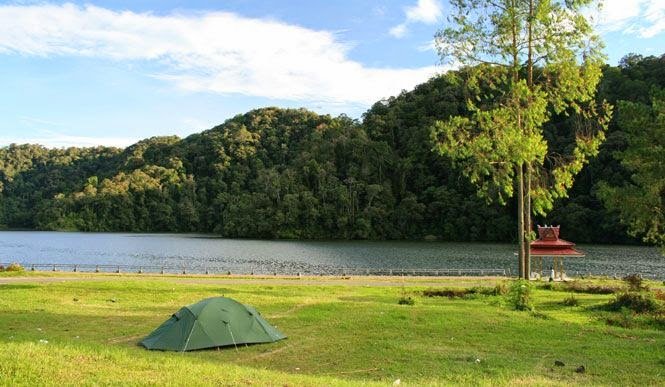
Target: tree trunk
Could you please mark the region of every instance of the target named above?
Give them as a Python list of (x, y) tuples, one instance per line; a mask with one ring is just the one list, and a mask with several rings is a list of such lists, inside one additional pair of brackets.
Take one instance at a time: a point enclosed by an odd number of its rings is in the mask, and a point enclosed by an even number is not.
[(524, 265), (526, 274), (526, 278), (529, 279), (531, 274), (531, 263), (530, 244), (531, 240), (530, 236), (531, 230), (531, 196), (530, 192), (531, 188), (531, 180), (532, 174), (530, 162), (526, 164), (525, 204), (524, 215), (525, 252)]
[(525, 261), (525, 250), (524, 219), (524, 188), (523, 165), (521, 164), (517, 166), (518, 178), (518, 255), (519, 277), (522, 278), (526, 278), (525, 273), (526, 273), (524, 265)]
[[(526, 163), (525, 208), (523, 214), (524, 218), (525, 238), (525, 249), (524, 266), (527, 280), (531, 275), (531, 271), (530, 236), (532, 228), (531, 223), (531, 199), (532, 177), (532, 165), (531, 161)], [(528, 75), (527, 84), (531, 92), (533, 92), (533, 33), (534, 11), (534, 4), (533, 0), (529, 0), (528, 36), (528, 56), (527, 65)], [(529, 105), (531, 105), (531, 95), (529, 95)]]

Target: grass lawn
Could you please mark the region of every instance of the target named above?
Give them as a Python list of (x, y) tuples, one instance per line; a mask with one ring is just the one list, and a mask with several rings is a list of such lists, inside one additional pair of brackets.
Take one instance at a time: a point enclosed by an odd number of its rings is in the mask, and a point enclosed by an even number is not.
[[(478, 296), (462, 299), (423, 296), (420, 291), (435, 286), (493, 285), (498, 280), (429, 279), (405, 281), (404, 286), (394, 286), (400, 279), (367, 279), (343, 285), (338, 279), (248, 280), (175, 276), (169, 277), (128, 275), (50, 274), (45, 283), (39, 275), (26, 273), (24, 278), (13, 274), (0, 274), (0, 299), (0, 384), (130, 384), (225, 385), (246, 384), (269, 385), (390, 385), (397, 379), (407, 385), (440, 384), (517, 384), (554, 385), (584, 384), (621, 385), (663, 385), (665, 378), (665, 331), (646, 327), (626, 329), (607, 325), (593, 306), (605, 303), (614, 296), (576, 293), (580, 306), (562, 306), (561, 302), (570, 293), (543, 289), (535, 291), (535, 314), (510, 310), (502, 296)], [(264, 317), (289, 337), (278, 343), (182, 353), (148, 351), (136, 344), (183, 305), (220, 294), (257, 307)], [(415, 299), (415, 306), (396, 304), (404, 292)], [(574, 372), (579, 365), (585, 365), (586, 373)], [(565, 362), (565, 367), (554, 366), (555, 359)]]

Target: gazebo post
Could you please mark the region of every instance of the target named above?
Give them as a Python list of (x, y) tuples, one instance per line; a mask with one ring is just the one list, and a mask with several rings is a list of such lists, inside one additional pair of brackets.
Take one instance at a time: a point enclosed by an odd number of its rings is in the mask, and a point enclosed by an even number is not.
[(541, 276), (543, 271), (543, 258), (552, 258), (552, 264), (549, 269), (548, 275), (553, 280), (564, 280), (564, 257), (584, 257), (584, 254), (574, 248), (575, 244), (559, 238), (559, 226), (538, 226), (538, 230), (539, 238), (530, 244), (530, 250), (531, 256), (535, 256), (539, 258), (536, 262)]
[(543, 268), (543, 257), (541, 257), (543, 256), (539, 257), (539, 273), (541, 276), (542, 278)]

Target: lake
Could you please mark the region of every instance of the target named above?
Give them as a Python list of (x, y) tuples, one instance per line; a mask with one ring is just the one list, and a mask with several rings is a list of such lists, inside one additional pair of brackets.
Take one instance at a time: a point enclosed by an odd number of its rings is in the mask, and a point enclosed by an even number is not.
[[(344, 269), (354, 270), (407, 269), (411, 270), (430, 269), (503, 269), (515, 273), (517, 269), (516, 248), (511, 244), (386, 241), (290, 241), (225, 239), (209, 235), (181, 234), (81, 233), (73, 232), (2, 231), (0, 235), (0, 263), (17, 262), (28, 264), (59, 264), (104, 265), (142, 267), (147, 271), (158, 271), (161, 266), (171, 270), (185, 268), (189, 272), (202, 272), (207, 269), (213, 272), (253, 273), (314, 274), (338, 273)], [(578, 245), (579, 249), (586, 253), (586, 258), (566, 258), (565, 265), (567, 273), (621, 275), (637, 272), (650, 277), (665, 278), (665, 259), (655, 247), (608, 245)]]

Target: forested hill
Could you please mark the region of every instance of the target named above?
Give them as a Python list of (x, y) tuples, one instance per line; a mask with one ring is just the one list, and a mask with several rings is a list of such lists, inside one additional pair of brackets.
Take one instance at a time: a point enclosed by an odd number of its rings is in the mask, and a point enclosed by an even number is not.
[[(433, 79), (410, 92), (376, 103), (359, 122), (345, 117), (322, 116), (305, 110), (266, 108), (239, 115), (210, 130), (181, 139), (174, 137), (153, 137), (124, 149), (99, 147), (95, 148), (47, 149), (37, 145), (13, 145), (0, 149), (0, 223), (3, 227), (52, 230), (214, 232), (228, 237), (303, 238), (416, 239), (432, 236), (446, 240), (475, 241), (512, 241), (515, 227), (513, 209), (487, 204), (475, 195), (475, 190), (448, 161), (431, 152), (430, 127), (435, 119), (464, 113), (468, 94), (462, 81), (463, 73), (452, 72)], [(581, 173), (569, 199), (558, 202), (548, 222), (561, 223), (565, 234), (580, 242), (631, 242), (616, 216), (606, 211), (594, 194), (599, 181), (620, 182), (630, 178), (612, 155), (627, 144), (620, 129), (613, 123), (600, 155)], [(656, 84), (665, 87), (665, 59), (627, 57), (619, 67), (608, 67), (598, 93), (610, 101), (648, 99), (649, 88)], [(572, 137), (564, 116), (548, 126), (547, 131), (563, 150)]]

